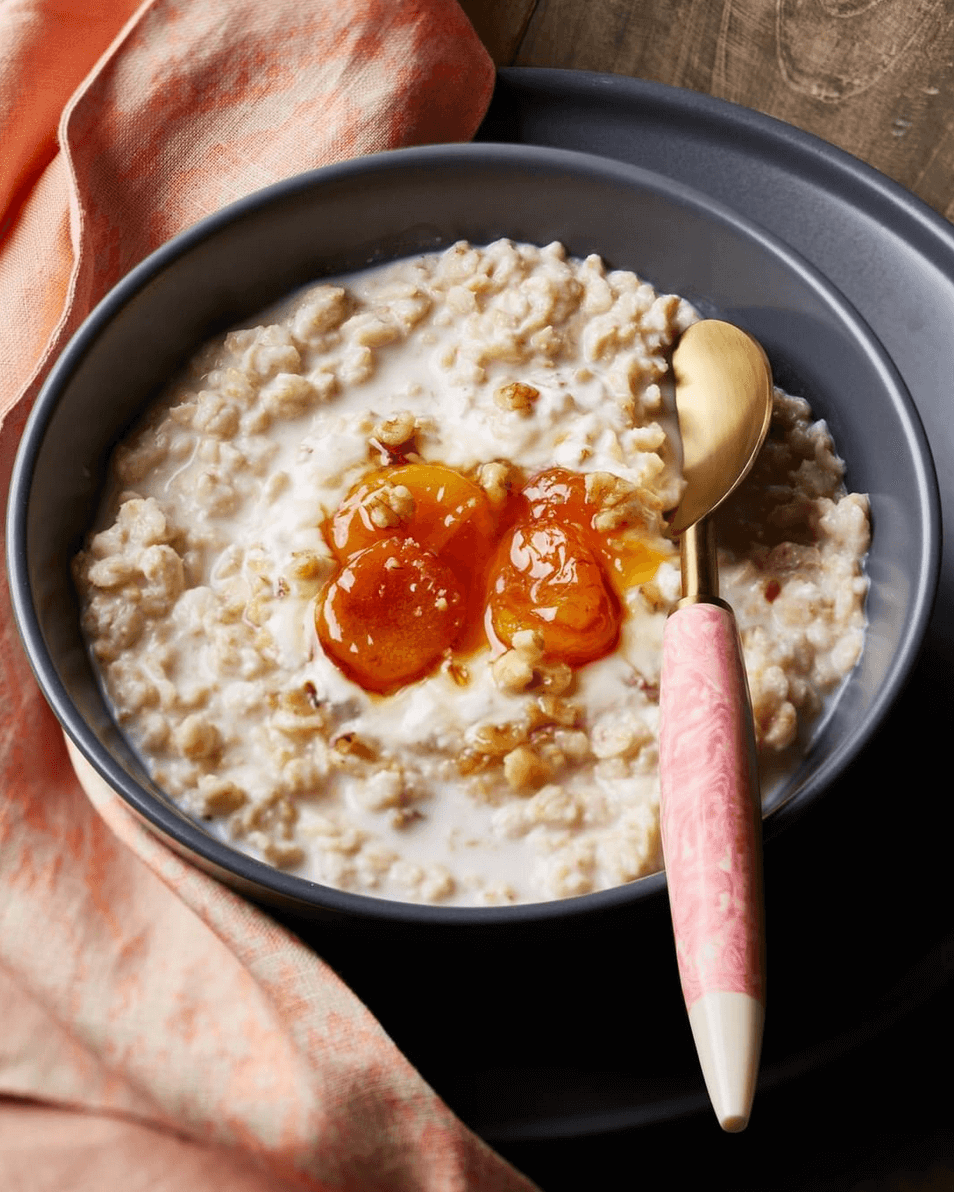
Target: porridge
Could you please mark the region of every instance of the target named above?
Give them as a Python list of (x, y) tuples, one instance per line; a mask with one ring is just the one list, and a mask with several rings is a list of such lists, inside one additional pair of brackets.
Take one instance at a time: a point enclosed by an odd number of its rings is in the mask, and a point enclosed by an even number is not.
[[(678, 551), (663, 532), (682, 488), (668, 361), (673, 342), (697, 316), (688, 304), (598, 260), (570, 260), (558, 244), (541, 248), (501, 241), (480, 249), (464, 244), (307, 289), (248, 329), (233, 330), (204, 348), (117, 452), (99, 520), (74, 566), (89, 647), (115, 717), (160, 787), (213, 832), (270, 864), (322, 883), (379, 897), (470, 905), (563, 898), (624, 883), (660, 868), (656, 726), (662, 629), (680, 589)], [(720, 517), (722, 592), (739, 619), (762, 757), (785, 757), (861, 653), (868, 517), (865, 497), (845, 493), (831, 439), (803, 400), (776, 391), (771, 432), (755, 469)]]

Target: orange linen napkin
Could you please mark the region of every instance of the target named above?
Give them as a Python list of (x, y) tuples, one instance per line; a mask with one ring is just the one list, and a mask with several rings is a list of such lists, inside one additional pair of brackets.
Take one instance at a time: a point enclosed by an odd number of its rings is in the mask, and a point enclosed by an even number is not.
[[(14, 630), (5, 581), (0, 602), (0, 1008), (0, 1185), (28, 1192), (41, 1189), (236, 1189), (524, 1190), (532, 1187), (460, 1123), (392, 1044), (375, 1019), (324, 963), (260, 911), (180, 859), (137, 823), (115, 796), (94, 808), (77, 783), (54, 719), (37, 691)], [(288, 175), (345, 157), (404, 144), (469, 139), (492, 92), (493, 66), (454, 0), (150, 0), (137, 6), (129, 0), (0, 0), (0, 461), (0, 486), (5, 495), (21, 426), (47, 368), (91, 307), (130, 267), (171, 235), (229, 201)]]

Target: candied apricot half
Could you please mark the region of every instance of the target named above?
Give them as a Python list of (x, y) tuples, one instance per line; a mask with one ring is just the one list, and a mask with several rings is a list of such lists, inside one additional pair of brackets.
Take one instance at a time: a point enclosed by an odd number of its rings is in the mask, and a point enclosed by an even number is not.
[(445, 465), (420, 463), (387, 467), (374, 472), (351, 491), (331, 518), (329, 532), (331, 548), (342, 562), (385, 538), (410, 538), (454, 568), (460, 580), (467, 584), (477, 562), (487, 558), (493, 547), (495, 528), (494, 516), (484, 489)]
[(522, 495), (528, 504), (531, 518), (540, 520), (555, 516), (560, 520), (584, 528), (591, 525), (594, 508), (586, 496), (586, 481), (583, 474), (571, 472), (567, 469), (555, 467), (536, 474), (524, 487)]
[(587, 543), (581, 528), (549, 519), (516, 525), (504, 539), (495, 563), (488, 601), (494, 633), (508, 646), (518, 630), (534, 629), (541, 635), (546, 655), (577, 667), (610, 653), (618, 640), (621, 612), (619, 603), (607, 580), (605, 569)]
[(666, 556), (649, 544), (637, 529), (621, 529), (615, 532), (597, 531), (593, 526), (593, 519), (598, 507), (586, 497), (586, 476), (559, 467), (540, 472), (530, 480), (522, 492), (532, 520), (553, 520), (578, 528), (591, 551), (602, 559), (617, 595), (629, 588), (651, 580)]
[(426, 675), (459, 635), (465, 621), (466, 604), (454, 571), (433, 553), (412, 540), (390, 538), (357, 552), (323, 590), (316, 605), (315, 626), (322, 647), (335, 664), (350, 678), (369, 691), (385, 694)]

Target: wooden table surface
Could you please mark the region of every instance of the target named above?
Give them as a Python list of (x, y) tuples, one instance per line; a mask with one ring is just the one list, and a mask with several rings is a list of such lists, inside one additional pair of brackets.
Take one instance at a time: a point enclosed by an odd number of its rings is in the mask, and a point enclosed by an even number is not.
[(739, 103), (795, 125), (845, 149), (910, 189), (941, 214), (954, 220), (954, 3), (950, 0), (460, 0), (497, 66), (551, 67), (612, 72), (688, 88)]
[[(498, 66), (552, 67), (610, 72), (676, 85), (733, 101), (794, 124), (852, 153), (908, 188), (946, 218), (954, 220), (954, 0), (459, 0)], [(742, 1136), (723, 1136), (714, 1122), (699, 1118), (602, 1138), (516, 1146), (504, 1151), (547, 1191), (636, 1187), (664, 1162), (668, 1185), (680, 1189), (723, 1184), (738, 1192), (954, 1192), (954, 1097), (951, 1093), (954, 998), (944, 983), (920, 1016), (895, 1026), (866, 1048), (757, 1101), (750, 1129)]]

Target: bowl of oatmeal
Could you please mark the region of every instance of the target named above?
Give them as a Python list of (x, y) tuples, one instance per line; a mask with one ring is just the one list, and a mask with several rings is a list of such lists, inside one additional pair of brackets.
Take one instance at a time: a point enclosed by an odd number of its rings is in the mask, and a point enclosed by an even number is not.
[(824, 796), (877, 727), (908, 674), (927, 623), (937, 570), (939, 516), (930, 455), (912, 404), (884, 351), (841, 295), (786, 247), (714, 203), (656, 175), (582, 154), (468, 144), (384, 154), (292, 179), (211, 216), (142, 263), (98, 307), (52, 371), (25, 434), (11, 490), (9, 567), (15, 610), (36, 673), (72, 744), (84, 782), (104, 781), (177, 849), (249, 894), (299, 912), (432, 922), (498, 922), (583, 914), (656, 895), (661, 888), (656, 735), (661, 627), (679, 595), (678, 554), (665, 529), (683, 486), (668, 364), (672, 346), (691, 321), (715, 314), (755, 334), (770, 355), (777, 386), (771, 433), (751, 476), (719, 515), (722, 587), (739, 620), (760, 746), (766, 835), (810, 812), (824, 831)]

